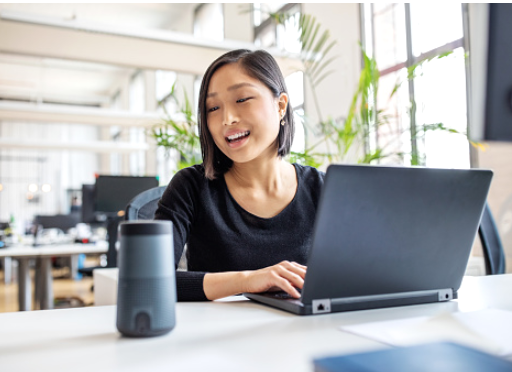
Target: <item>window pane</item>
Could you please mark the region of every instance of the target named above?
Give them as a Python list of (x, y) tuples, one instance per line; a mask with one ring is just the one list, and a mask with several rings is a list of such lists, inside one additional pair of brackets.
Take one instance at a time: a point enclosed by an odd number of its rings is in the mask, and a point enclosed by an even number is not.
[[(422, 125), (441, 123), (445, 126), (466, 134), (467, 128), (466, 105), (466, 88), (464, 52), (462, 48), (457, 48), (451, 56), (426, 62), (418, 72), (420, 76), (415, 79), (415, 94), (417, 106), (416, 121), (418, 130)], [(427, 132), (423, 140), (418, 139), (418, 149), (426, 155), (426, 165), (430, 167), (469, 168), (469, 154), (468, 141), (464, 135), (437, 130)]]
[(285, 81), (289, 95), (290, 101), (292, 107), (296, 107), (304, 104), (304, 90), (303, 71), (298, 71), (291, 74), (285, 78)]
[(288, 3), (282, 3), (274, 2), (272, 3), (261, 3), (261, 8), (263, 11), (263, 18), (267, 18), (269, 13), (277, 12), (280, 9), (285, 5)]
[[(157, 102), (161, 101), (164, 98), (171, 92), (173, 84), (176, 82), (176, 73), (173, 71), (156, 70), (156, 92), (155, 94)], [(161, 106), (157, 107), (157, 111), (160, 115), (164, 115), (164, 107), (168, 114), (173, 114), (177, 110), (177, 106), (175, 102), (172, 98), (168, 98), (163, 102), (163, 107)]]
[(368, 56), (372, 58), (374, 57), (373, 46), (373, 12), (375, 8), (372, 4), (368, 3), (362, 4), (362, 9), (364, 22), (361, 27), (361, 32), (364, 37), (363, 44), (365, 51)]
[(278, 47), (283, 50), (293, 53), (300, 53), (301, 49), (301, 44), (299, 40), (300, 35), (298, 26), (299, 22), (300, 13), (298, 12), (291, 17), (286, 20), (284, 25), (277, 25), (277, 39), (279, 44)]
[(156, 97), (157, 101), (162, 100), (165, 96), (171, 92), (172, 87), (176, 80), (176, 73), (172, 71), (156, 70)]
[(129, 111), (134, 112), (141, 113), (145, 111), (145, 91), (143, 74), (139, 71), (133, 78), (130, 83), (129, 90)]
[(411, 22), (413, 46), (413, 54), (417, 56), (428, 51), (463, 37), (462, 14), (462, 8), (460, 3), (448, 3), (450, 2), (432, 4), (427, 2), (423, 3), (411, 3)]
[[(407, 75), (406, 68), (383, 76), (379, 79), (379, 88), (377, 96), (377, 100), (378, 110), (382, 110), (380, 116), (378, 125), (377, 138), (378, 147), (383, 150), (383, 154), (387, 156), (380, 162), (384, 164), (410, 164), (411, 142), (409, 131), (410, 119), (408, 111), (409, 105), (409, 97), (407, 81), (406, 79)], [(398, 84), (398, 87), (393, 95), (391, 94)]]
[(261, 7), (261, 3), (254, 3), (252, 4), (253, 16), (253, 26), (255, 26), (255, 27), (260, 25), (262, 20)]
[(199, 105), (199, 99), (200, 91), (202, 80), (202, 76), (196, 76), (195, 80), (194, 81), (194, 96), (193, 113), (194, 111), (197, 115), (197, 109)]
[(379, 67), (382, 70), (406, 61), (407, 57), (405, 31), (405, 9), (403, 4), (389, 4), (385, 6), (382, 5), (378, 8), (374, 6), (374, 54)]
[(253, 17), (253, 23), (255, 27), (259, 26), (262, 23), (269, 18), (269, 14), (276, 12), (282, 7), (288, 3), (252, 3)]
[(305, 137), (304, 114), (304, 109), (298, 109), (294, 111), (294, 115), (295, 133), (291, 149), (291, 151), (296, 152), (303, 152), (305, 149)]
[(222, 41), (224, 38), (224, 24), (223, 7), (221, 3), (203, 3), (196, 13), (194, 23), (194, 36), (201, 38)]
[(268, 48), (276, 46), (276, 29), (274, 25), (275, 24), (270, 24), (260, 31), (255, 39), (255, 45), (259, 46), (260, 47)]

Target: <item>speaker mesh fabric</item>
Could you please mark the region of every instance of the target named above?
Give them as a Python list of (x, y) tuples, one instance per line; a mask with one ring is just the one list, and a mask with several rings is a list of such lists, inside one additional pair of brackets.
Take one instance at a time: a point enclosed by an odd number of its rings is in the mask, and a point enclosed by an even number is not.
[(174, 280), (170, 277), (162, 278), (134, 279), (119, 279), (117, 311), (117, 322), (118, 328), (123, 329), (129, 332), (136, 332), (135, 318), (139, 313), (144, 312), (148, 314), (150, 319), (150, 333), (173, 329), (175, 322), (175, 312), (174, 308), (175, 298)]

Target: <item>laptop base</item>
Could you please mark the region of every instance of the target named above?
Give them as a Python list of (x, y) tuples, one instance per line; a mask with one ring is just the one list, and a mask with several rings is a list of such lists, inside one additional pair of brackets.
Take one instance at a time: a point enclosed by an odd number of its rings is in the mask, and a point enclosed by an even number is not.
[(329, 313), (372, 309), (412, 305), (437, 302), (444, 302), (458, 298), (457, 291), (446, 290), (422, 291), (414, 293), (409, 292), (402, 294), (366, 296), (347, 298), (313, 300), (311, 304), (304, 304), (298, 299), (289, 299), (277, 298), (271, 293), (262, 293), (258, 294), (250, 293), (244, 293), (244, 296), (254, 301), (276, 308), (299, 315), (313, 315)]

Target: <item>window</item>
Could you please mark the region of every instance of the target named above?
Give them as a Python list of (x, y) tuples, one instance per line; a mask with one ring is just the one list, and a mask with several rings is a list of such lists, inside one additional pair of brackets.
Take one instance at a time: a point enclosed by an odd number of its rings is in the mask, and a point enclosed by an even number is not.
[[(466, 83), (463, 41), (462, 12), (461, 4), (414, 4), (363, 4), (364, 24), (364, 43), (367, 53), (375, 58), (380, 71), (379, 91), (377, 97), (377, 108), (383, 110), (387, 117), (387, 123), (376, 128), (373, 144), (397, 155), (387, 161), (425, 165), (431, 167), (446, 167), (465, 168), (469, 167), (469, 145), (464, 135), (467, 129), (466, 100)], [(416, 65), (415, 77), (407, 81), (408, 67)], [(433, 129), (439, 123), (462, 134), (451, 133), (445, 129)], [(435, 58), (421, 64), (424, 59), (435, 57), (443, 53), (449, 53), (447, 57)], [(397, 83), (401, 82), (395, 94), (391, 94)]]
[(253, 18), (254, 26), (259, 26), (267, 21), (269, 13), (275, 12), (281, 10), (287, 3), (253, 3)]
[[(300, 44), (298, 40), (297, 28), (296, 26), (300, 13), (300, 4), (272, 3), (265, 4), (259, 3), (253, 4), (254, 24), (255, 27), (254, 32), (255, 38), (254, 43), (259, 47), (266, 47), (264, 48), (276, 47), (281, 50), (296, 53), (300, 53)], [(284, 25), (276, 24), (269, 14), (277, 12), (284, 13), (291, 15), (286, 21)]]
[[(280, 50), (292, 53), (299, 53), (301, 50), (297, 26), (300, 14), (300, 4), (274, 3), (262, 4), (264, 3), (253, 3), (253, 10), (254, 32), (255, 38), (254, 43), (259, 47), (264, 47), (266, 48), (275, 47)], [(306, 136), (304, 124), (304, 77), (302, 71), (298, 71), (284, 78), (290, 97), (290, 102), (293, 106), (295, 129), (295, 135), (291, 151), (302, 152), (305, 148), (305, 142)], [(269, 14), (277, 12), (289, 14), (290, 16), (283, 25), (276, 24)]]
[(139, 70), (132, 78), (129, 85), (129, 111), (136, 113), (143, 113), (145, 110), (145, 85), (143, 73)]
[(220, 3), (202, 3), (196, 9), (194, 23), (194, 36), (201, 38), (219, 41), (224, 40), (224, 24), (223, 5)]
[[(145, 100), (146, 96), (145, 80), (143, 71), (138, 71), (133, 77), (129, 86), (129, 111), (136, 113), (144, 113), (146, 108), (146, 104)], [(144, 174), (145, 164), (145, 157), (143, 151), (129, 153), (129, 174), (134, 175), (139, 175)], [(126, 128), (124, 136), (121, 132), (121, 136), (125, 138), (126, 141), (131, 142), (144, 142), (145, 140), (144, 130), (140, 128)]]
[(304, 125), (304, 77), (302, 71), (298, 71), (285, 78), (286, 85), (289, 93), (290, 102), (293, 106), (295, 129), (295, 135), (291, 151), (298, 152), (304, 151), (305, 147), (305, 137), (306, 135)]
[[(157, 102), (161, 101), (171, 92), (172, 88), (176, 81), (177, 75), (175, 71), (168, 71), (158, 70), (155, 72), (156, 78), (156, 89), (155, 95)], [(170, 114), (176, 111), (177, 109), (175, 101), (172, 99), (168, 98), (164, 100), (162, 107), (158, 107), (157, 111), (162, 114), (164, 111), (163, 107), (165, 107), (165, 111)]]

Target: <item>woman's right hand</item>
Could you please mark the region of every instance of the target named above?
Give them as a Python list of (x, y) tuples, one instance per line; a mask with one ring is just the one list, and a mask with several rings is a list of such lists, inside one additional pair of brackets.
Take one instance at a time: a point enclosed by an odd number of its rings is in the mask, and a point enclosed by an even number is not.
[(300, 294), (296, 288), (302, 289), (307, 267), (294, 262), (287, 261), (283, 261), (275, 265), (258, 270), (248, 271), (209, 273), (205, 274), (203, 284), (205, 295), (209, 300), (214, 300), (225, 297), (246, 292), (253, 293), (282, 290), (286, 292), (295, 298), (299, 298)]
[(275, 291), (282, 290), (286, 292), (291, 296), (295, 298), (300, 298), (300, 294), (296, 288), (303, 289), (304, 280), (306, 273), (307, 267), (295, 262), (283, 261), (275, 265), (261, 269), (252, 271), (247, 271), (243, 272), (244, 281), (242, 284), (243, 292), (255, 293), (269, 291)]

